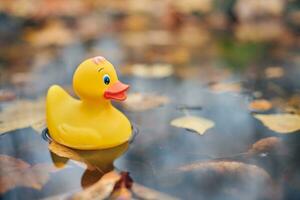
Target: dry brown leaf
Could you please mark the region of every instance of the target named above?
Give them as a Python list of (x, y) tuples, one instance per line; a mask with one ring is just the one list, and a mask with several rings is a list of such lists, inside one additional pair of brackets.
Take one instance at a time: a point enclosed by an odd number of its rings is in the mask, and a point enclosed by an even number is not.
[(279, 78), (283, 76), (284, 74), (284, 69), (282, 67), (274, 66), (273, 67), (269, 67), (265, 69), (265, 74), (267, 78)]
[(44, 99), (38, 99), (36, 100), (18, 100), (4, 108), (0, 114), (0, 134), (2, 134), (6, 132), (18, 129), (29, 127), (36, 124), (40, 122), (44, 119), (45, 115), (44, 111), (45, 109), (45, 103)]
[(52, 21), (47, 24), (44, 28), (40, 30), (30, 31), (27, 35), (26, 37), (27, 41), (36, 46), (42, 47), (52, 45), (65, 45), (69, 44), (73, 42), (75, 37), (73, 33), (62, 23), (59, 21)]
[(259, 111), (266, 111), (272, 108), (272, 103), (270, 101), (263, 99), (258, 99), (256, 100), (255, 100), (249, 103), (248, 107), (250, 110)]
[(130, 93), (132, 94), (128, 94), (127, 100), (122, 103), (125, 109), (132, 111), (138, 112), (139, 111), (143, 111), (155, 108), (163, 105), (169, 103), (169, 98), (165, 96), (153, 95), (155, 94)]
[(131, 75), (144, 78), (164, 78), (173, 75), (174, 71), (173, 66), (169, 64), (157, 64), (153, 65), (139, 64), (134, 64), (136, 65), (129, 66), (122, 69), (122, 73), (124, 74)]
[(262, 123), (270, 129), (276, 132), (281, 133), (289, 133), (297, 131), (300, 129), (300, 116), (295, 114), (256, 114), (253, 116), (262, 122)]
[(274, 151), (283, 153), (284, 147), (281, 138), (277, 137), (269, 137), (261, 139), (254, 143), (248, 151), (248, 153), (253, 154), (257, 154), (269, 152), (274, 152)]
[(0, 155), (0, 164), (1, 168), (0, 173), (0, 193), (2, 194), (16, 187), (20, 186), (27, 187), (35, 189), (41, 189), (46, 182), (48, 181), (50, 172), (55, 171), (50, 165), (44, 164), (39, 164), (31, 166), (31, 165), (19, 159), (14, 158), (6, 155)]
[(73, 195), (70, 199), (75, 200), (85, 200), (100, 199), (104, 199), (108, 198), (113, 190), (115, 183), (119, 180), (121, 176), (117, 173), (113, 171), (106, 174), (96, 183), (90, 187)]
[(241, 91), (241, 87), (240, 83), (214, 83), (216, 84), (212, 84), (210, 87), (211, 90), (218, 93), (225, 92), (239, 92)]
[(201, 135), (203, 135), (205, 131), (213, 127), (214, 126), (214, 122), (208, 119), (203, 118), (194, 116), (187, 116), (183, 117), (177, 118), (171, 121), (171, 125), (175, 126), (176, 127), (183, 128), (195, 131)]

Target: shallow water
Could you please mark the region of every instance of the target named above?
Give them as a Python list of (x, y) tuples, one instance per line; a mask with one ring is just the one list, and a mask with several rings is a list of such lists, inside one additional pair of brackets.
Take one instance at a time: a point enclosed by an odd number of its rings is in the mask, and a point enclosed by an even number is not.
[[(220, 41), (205, 47), (193, 47), (189, 49), (191, 56), (187, 62), (182, 64), (174, 64), (176, 70), (174, 75), (161, 79), (147, 79), (126, 75), (118, 77), (123, 81), (131, 85), (131, 92), (148, 92), (168, 96), (172, 102), (160, 107), (141, 112), (131, 112), (125, 109), (117, 103), (115, 105), (120, 108), (139, 129), (139, 133), (131, 144), (125, 144), (120, 147), (106, 151), (78, 152), (82, 157), (88, 160), (96, 169), (86, 171), (85, 164), (57, 156), (49, 151), (47, 142), (31, 128), (26, 128), (9, 132), (0, 136), (0, 153), (21, 159), (32, 165), (46, 163), (57, 168), (57, 171), (50, 173), (49, 181), (39, 190), (22, 187), (16, 187), (3, 194), (1, 199), (38, 199), (63, 194), (71, 194), (94, 183), (101, 178), (104, 173), (114, 169), (118, 171), (128, 171), (135, 182), (182, 199), (239, 199), (243, 196), (247, 199), (273, 199), (272, 195), (266, 197), (264, 193), (270, 185), (275, 184), (278, 199), (298, 199), (300, 195), (299, 183), (295, 177), (299, 176), (299, 161), (297, 157), (299, 150), (299, 131), (291, 134), (281, 135), (268, 129), (252, 116), (252, 112), (248, 108), (248, 103), (255, 98), (255, 93), (260, 92), (262, 97), (270, 100), (276, 97), (286, 101), (294, 95), (299, 95), (300, 87), (299, 77), (300, 73), (299, 62), (299, 48), (294, 46), (290, 47), (278, 47), (279, 51), (284, 51), (285, 56), (279, 58), (271, 54), (272, 46), (258, 44), (249, 50), (258, 54), (245, 62), (239, 60), (240, 54), (231, 55), (230, 63), (222, 51), (214, 51), (211, 56), (206, 50), (216, 46), (222, 46), (225, 40), (236, 43), (227, 32), (220, 35), (212, 35), (214, 41)], [(163, 63), (167, 61), (161, 54), (170, 52), (175, 48), (182, 47), (178, 44), (163, 47), (147, 45), (140, 48), (128, 47), (123, 40), (122, 32), (115, 31), (89, 43), (79, 42), (54, 50), (55, 54), (45, 65), (28, 69), (31, 79), (23, 86), (14, 86), (5, 77), (1, 79), (1, 88), (11, 88), (16, 91), (17, 98), (34, 98), (44, 95), (48, 87), (52, 84), (70, 85), (73, 72), (78, 63), (89, 55), (91, 49), (108, 58), (119, 70), (126, 64), (143, 62), (150, 63)], [(235, 177), (215, 178), (204, 173), (196, 171), (180, 172), (177, 168), (193, 163), (211, 160), (233, 160), (256, 165), (266, 170), (272, 178), (273, 183), (260, 182), (259, 177), (255, 177), (249, 182), (243, 179), (235, 181)], [(248, 157), (242, 156), (254, 142), (270, 136), (276, 136), (282, 138), (290, 154), (279, 155), (270, 153)], [(204, 117), (214, 121), (215, 126), (202, 135), (183, 129), (171, 127), (170, 120), (187, 114)], [(240, 92), (213, 92), (210, 87), (213, 82), (222, 82), (223, 80), (240, 83), (242, 88)], [(267, 66), (281, 66), (285, 73), (282, 77), (271, 79), (266, 78), (264, 71)], [(279, 108), (275, 107), (264, 113), (273, 113), (280, 112)], [(131, 50), (141, 54), (133, 56)], [(202, 107), (200, 109), (188, 109), (188, 107)], [(178, 107), (187, 107), (186, 109), (178, 109)], [(147, 54), (152, 55), (148, 59)], [(6, 107), (5, 102), (1, 106)], [(227, 53), (231, 50), (225, 49)]]

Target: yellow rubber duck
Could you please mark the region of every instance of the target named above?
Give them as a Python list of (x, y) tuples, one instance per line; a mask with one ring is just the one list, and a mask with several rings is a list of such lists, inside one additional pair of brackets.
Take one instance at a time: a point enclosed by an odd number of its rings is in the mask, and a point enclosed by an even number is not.
[(80, 100), (76, 99), (72, 97), (58, 85), (51, 86), (48, 91), (46, 101), (46, 117), (49, 133), (52, 139), (61, 144), (75, 149), (86, 150), (102, 149), (114, 147), (124, 143), (130, 139), (132, 132), (130, 123), (126, 116), (118, 110), (111, 104), (111, 100), (117, 100), (122, 101), (126, 99), (126, 92), (129, 86), (119, 81), (113, 65), (104, 58), (100, 56), (83, 61), (77, 68), (73, 76), (73, 88), (76, 94), (79, 96)]

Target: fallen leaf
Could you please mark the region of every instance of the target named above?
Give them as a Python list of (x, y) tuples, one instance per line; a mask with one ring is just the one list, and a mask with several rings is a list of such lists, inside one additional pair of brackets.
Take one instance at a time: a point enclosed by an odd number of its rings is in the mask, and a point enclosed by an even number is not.
[(121, 176), (117, 173), (113, 171), (104, 175), (98, 182), (84, 190), (79, 192), (75, 194), (69, 198), (67, 199), (78, 200), (85, 200), (100, 199), (104, 199), (108, 198), (113, 190), (115, 183), (119, 180)]
[(107, 173), (97, 182), (93, 185), (82, 191), (76, 193), (70, 196), (68, 195), (63, 195), (62, 199), (82, 200), (105, 199), (132, 199), (131, 195), (133, 194), (140, 199), (151, 200), (155, 199), (174, 200), (178, 199), (171, 196), (149, 188), (136, 183), (133, 183), (131, 179), (126, 172), (121, 173), (121, 175), (114, 171), (110, 171), (112, 172)]
[(273, 131), (281, 133), (289, 133), (297, 131), (300, 129), (300, 116), (295, 114), (255, 114), (254, 117), (259, 120), (266, 126)]
[(246, 175), (252, 175), (256, 174), (256, 176), (261, 177), (266, 177), (267, 179), (271, 179), (268, 173), (264, 170), (256, 166), (234, 161), (209, 161), (207, 162), (203, 162), (195, 163), (183, 166), (178, 168), (178, 170), (183, 172), (192, 171), (202, 170), (207, 171), (205, 170), (210, 170), (218, 174), (227, 175), (237, 175), (241, 176)]
[(203, 118), (194, 116), (187, 116), (183, 117), (177, 118), (171, 121), (171, 125), (175, 126), (176, 127), (188, 129), (192, 130), (200, 134), (201, 135), (203, 135), (205, 131), (213, 127), (214, 126), (214, 122), (208, 119)]
[(272, 105), (270, 101), (263, 99), (258, 99), (256, 100), (255, 100), (249, 103), (248, 107), (250, 110), (259, 111), (266, 111), (272, 108)]
[[(196, 181), (197, 187), (199, 188), (199, 192), (205, 194), (205, 193), (212, 194), (216, 193), (219, 194), (225, 191), (236, 190), (238, 196), (242, 196), (251, 194), (255, 191), (255, 197), (252, 199), (263, 199), (269, 195), (272, 190), (272, 180), (269, 174), (263, 169), (255, 165), (247, 164), (241, 162), (231, 161), (205, 161), (203, 162), (199, 162), (182, 166), (177, 169), (187, 181), (192, 182)], [(257, 188), (263, 188), (260, 190)]]
[(75, 37), (73, 32), (70, 31), (62, 22), (58, 21), (50, 21), (44, 28), (40, 30), (31, 30), (31, 31), (27, 33), (26, 37), (27, 41), (36, 46), (41, 47), (52, 45), (56, 45), (61, 46), (69, 44), (73, 42)]
[(141, 199), (150, 200), (156, 199), (171, 200), (176, 200), (178, 199), (174, 197), (163, 193), (152, 189), (144, 186), (137, 183), (133, 183), (132, 190), (132, 191), (134, 194), (136, 196)]
[(163, 105), (169, 103), (169, 98), (165, 96), (161, 96), (152, 94), (132, 93), (130, 94), (128, 94), (128, 96), (126, 100), (121, 104), (125, 107), (124, 108), (130, 111), (136, 111), (134, 112), (149, 110)]
[(265, 69), (265, 74), (267, 78), (279, 78), (283, 76), (284, 74), (284, 69), (282, 67), (272, 66), (274, 67), (269, 67)]
[(282, 139), (278, 137), (268, 137), (259, 140), (253, 144), (249, 150), (248, 149), (247, 153), (254, 154), (266, 153), (271, 152), (286, 153), (286, 149), (284, 147)]
[(0, 92), (0, 102), (9, 101), (14, 100), (16, 97), (16, 95), (13, 91), (9, 90), (5, 90), (1, 89)]
[(132, 199), (132, 195), (131, 190), (133, 183), (133, 181), (129, 175), (129, 173), (127, 172), (121, 172), (121, 176), (119, 180), (116, 183), (113, 189), (113, 191), (110, 197), (110, 199), (112, 199), (127, 200)]
[(241, 87), (240, 83), (217, 83), (210, 85), (210, 89), (215, 92), (219, 93), (224, 92), (239, 92), (241, 91)]
[(6, 155), (0, 155), (0, 164), (1, 168), (0, 173), (0, 193), (2, 194), (16, 187), (20, 186), (27, 187), (35, 189), (41, 189), (46, 182), (48, 181), (49, 177), (49, 173), (54, 170), (51, 165), (45, 164), (37, 164), (32, 166), (29, 164), (19, 159), (14, 158)]
[[(118, 157), (122, 155), (128, 148), (128, 142), (113, 148), (105, 149), (84, 151), (80, 150), (73, 149), (62, 145), (54, 141), (52, 141), (49, 145), (48, 147), (50, 151), (60, 157), (67, 158), (84, 164), (87, 166), (88, 170), (97, 170), (103, 173), (105, 173), (112, 170), (113, 168), (113, 161)], [(59, 158), (57, 162), (61, 162)]]
[(131, 75), (144, 78), (165, 78), (170, 76), (173, 75), (174, 71), (173, 66), (169, 64), (157, 64), (153, 65), (139, 64), (134, 64), (136, 65), (129, 66), (122, 69), (122, 73), (127, 75)]
[(12, 103), (6, 107), (5, 106), (1, 113), (0, 111), (0, 134), (2, 134), (6, 132), (18, 129), (29, 127), (39, 122), (44, 119), (45, 115), (44, 113), (45, 107), (45, 103), (44, 99), (40, 98), (42, 99), (32, 100), (19, 100)]

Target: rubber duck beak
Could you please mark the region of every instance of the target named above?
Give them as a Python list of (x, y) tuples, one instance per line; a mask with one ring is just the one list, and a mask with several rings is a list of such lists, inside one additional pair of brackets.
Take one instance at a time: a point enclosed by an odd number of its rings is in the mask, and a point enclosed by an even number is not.
[(104, 96), (106, 99), (110, 99), (114, 100), (123, 101), (127, 98), (126, 91), (127, 91), (129, 87), (130, 86), (119, 81), (118, 81), (112, 85), (104, 92)]

